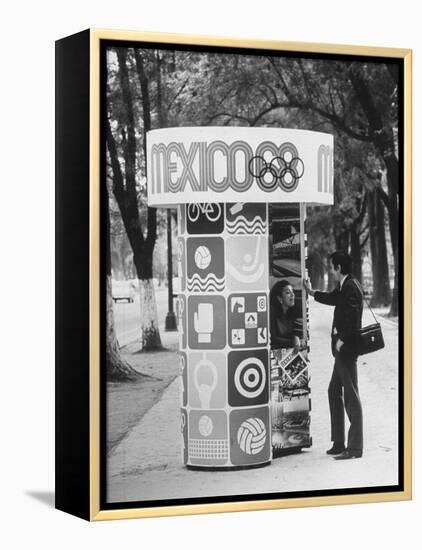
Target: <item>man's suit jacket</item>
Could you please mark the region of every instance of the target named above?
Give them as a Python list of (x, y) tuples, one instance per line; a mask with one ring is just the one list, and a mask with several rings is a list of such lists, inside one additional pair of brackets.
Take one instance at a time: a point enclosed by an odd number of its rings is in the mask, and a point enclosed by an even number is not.
[(332, 329), (332, 350), (334, 356), (335, 354), (335, 343), (339, 337), (344, 343), (340, 353), (352, 357), (358, 357), (358, 341), (361, 324), (363, 308), (363, 297), (360, 288), (352, 275), (347, 275), (340, 290), (340, 284), (331, 292), (326, 292), (316, 291), (314, 296), (315, 300), (323, 304), (335, 306)]

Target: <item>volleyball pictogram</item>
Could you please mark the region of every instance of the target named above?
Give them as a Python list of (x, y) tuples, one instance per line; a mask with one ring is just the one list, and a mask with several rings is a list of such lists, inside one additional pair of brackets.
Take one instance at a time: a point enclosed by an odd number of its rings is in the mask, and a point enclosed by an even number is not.
[(207, 437), (212, 434), (213, 428), (213, 423), (210, 417), (205, 415), (199, 419), (198, 428), (200, 433), (203, 437)]
[(202, 245), (197, 248), (195, 252), (195, 260), (196, 266), (200, 269), (205, 269), (210, 265), (212, 257), (210, 252), (208, 248), (207, 247)]
[(200, 293), (220, 292), (224, 289), (225, 283), (224, 248), (224, 240), (220, 237), (193, 237), (187, 239), (186, 254), (187, 280), (187, 291), (193, 293), (202, 292)]
[(267, 435), (267, 431), (264, 423), (259, 417), (251, 417), (244, 421), (240, 426), (237, 433), (237, 439), (240, 449), (248, 455), (254, 455), (262, 451), (265, 445)]

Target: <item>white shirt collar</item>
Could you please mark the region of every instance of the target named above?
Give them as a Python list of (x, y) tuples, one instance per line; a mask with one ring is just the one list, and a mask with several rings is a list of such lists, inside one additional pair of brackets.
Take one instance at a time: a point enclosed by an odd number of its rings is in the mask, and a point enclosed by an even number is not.
[(347, 275), (348, 274), (344, 275), (340, 282), (340, 289), (341, 291), (344, 282), (347, 276)]

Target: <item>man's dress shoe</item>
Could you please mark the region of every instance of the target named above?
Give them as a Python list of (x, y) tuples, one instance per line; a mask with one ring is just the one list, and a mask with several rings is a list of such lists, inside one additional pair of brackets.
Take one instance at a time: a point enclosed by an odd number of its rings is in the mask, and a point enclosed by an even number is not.
[(344, 452), (345, 451), (345, 447), (343, 443), (338, 443), (334, 442), (333, 446), (325, 452), (327, 453), (325, 454), (332, 455), (338, 455)]
[(358, 449), (347, 449), (337, 456), (334, 457), (335, 460), (346, 460), (356, 458), (361, 458), (363, 453), (362, 450)]

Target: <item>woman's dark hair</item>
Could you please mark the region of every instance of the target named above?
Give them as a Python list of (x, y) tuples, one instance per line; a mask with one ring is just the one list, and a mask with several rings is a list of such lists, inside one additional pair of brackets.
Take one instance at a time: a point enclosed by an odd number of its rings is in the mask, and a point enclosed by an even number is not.
[(353, 266), (353, 262), (351, 256), (347, 253), (343, 251), (335, 251), (330, 257), (330, 258), (335, 270), (340, 265), (340, 271), (343, 275), (347, 275), (352, 273)]
[(277, 297), (280, 296), (284, 288), (288, 286), (292, 286), (290, 282), (284, 279), (283, 280), (277, 281), (272, 288), (270, 292), (270, 303), (271, 307), (275, 307), (279, 306), (279, 301), (278, 303)]

